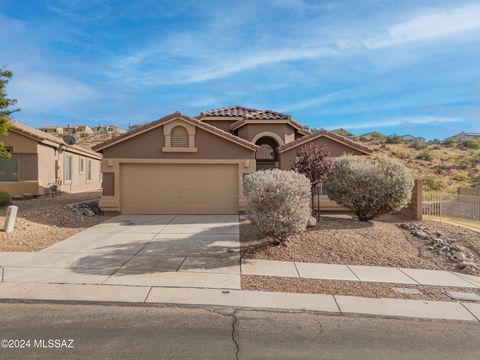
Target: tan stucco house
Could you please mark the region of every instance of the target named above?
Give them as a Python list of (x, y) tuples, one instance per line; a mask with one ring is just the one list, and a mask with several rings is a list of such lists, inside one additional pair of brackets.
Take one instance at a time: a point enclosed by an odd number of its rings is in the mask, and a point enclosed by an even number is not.
[(103, 193), (100, 205), (104, 211), (128, 214), (160, 214), (164, 213), (193, 214), (234, 214), (244, 210), (243, 179), (246, 174), (262, 169), (275, 168), (290, 169), (296, 153), (300, 146), (311, 143), (326, 145), (334, 157), (348, 153), (360, 155), (370, 153), (370, 149), (343, 137), (324, 130), (312, 133), (288, 115), (268, 110), (251, 109), (237, 106), (211, 110), (193, 118), (176, 112), (97, 145), (92, 149), (102, 153)]
[(49, 193), (50, 185), (57, 184), (59, 191), (71, 193), (97, 190), (101, 188), (101, 175), (100, 170), (101, 154), (73, 145), (68, 145), (60, 138), (16, 121), (12, 121), (10, 131), (7, 136), (0, 136), (0, 142), (4, 143), (8, 151), (13, 155), (9, 158), (0, 158), (0, 191), (8, 192), (12, 195), (41, 195)]

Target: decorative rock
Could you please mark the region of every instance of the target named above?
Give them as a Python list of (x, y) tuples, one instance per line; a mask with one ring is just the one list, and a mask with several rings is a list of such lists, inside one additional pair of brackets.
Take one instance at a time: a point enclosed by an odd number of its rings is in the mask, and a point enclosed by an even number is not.
[(315, 217), (311, 216), (313, 217), (310, 217), (307, 223), (307, 227), (312, 228), (310, 227), (315, 227), (317, 225), (317, 221)]
[(454, 256), (455, 259), (459, 261), (463, 261), (466, 260), (466, 255), (462, 252), (459, 251), (455, 252), (453, 256)]

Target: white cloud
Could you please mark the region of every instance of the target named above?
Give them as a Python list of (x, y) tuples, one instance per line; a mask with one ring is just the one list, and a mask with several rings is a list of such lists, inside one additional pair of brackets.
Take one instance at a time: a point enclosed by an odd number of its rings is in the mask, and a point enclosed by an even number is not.
[(79, 81), (48, 74), (34, 74), (34, 71), (29, 71), (24, 74), (16, 71), (15, 76), (9, 84), (9, 97), (18, 99), (18, 106), (26, 110), (42, 112), (69, 108), (69, 106), (87, 102), (96, 98), (99, 96), (97, 92), (87, 85)]
[(340, 94), (345, 93), (344, 91), (337, 91), (339, 92), (334, 92), (323, 95), (298, 102), (290, 104), (285, 105), (284, 107), (281, 107), (277, 110), (284, 112), (303, 109), (311, 107), (317, 105), (322, 105), (330, 102), (335, 99), (337, 99)]
[(463, 32), (480, 29), (480, 3), (474, 3), (461, 6), (457, 6), (439, 11), (435, 11), (428, 14), (420, 15), (406, 21), (395, 24), (391, 26), (387, 29), (387, 36), (377, 40), (371, 40), (366, 42), (367, 47), (375, 48), (389, 46), (411, 42), (433, 39), (447, 36), (456, 35)]
[(457, 117), (449, 117), (427, 116), (413, 116), (409, 117), (401, 117), (368, 122), (369, 121), (364, 121), (357, 123), (337, 124), (325, 127), (328, 129), (342, 128), (353, 129), (380, 128), (400, 126), (438, 124), (452, 123), (456, 123), (465, 122), (465, 119)]

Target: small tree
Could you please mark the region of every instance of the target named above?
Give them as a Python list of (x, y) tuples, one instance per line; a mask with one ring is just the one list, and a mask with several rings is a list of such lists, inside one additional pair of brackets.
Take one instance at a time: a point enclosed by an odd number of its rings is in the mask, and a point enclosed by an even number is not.
[(305, 176), (292, 171), (286, 171), (278, 169), (272, 169), (272, 170), (260, 171), (245, 176), (244, 187), (247, 203), (247, 211), (253, 223), (263, 235), (272, 236), (276, 241), (280, 242), (290, 235), (304, 230), (308, 221), (311, 212), (309, 203), (310, 187), (310, 182)]
[(312, 211), (314, 208), (314, 189), (323, 183), (331, 173), (333, 161), (328, 150), (323, 146), (318, 146), (314, 144), (310, 144), (300, 148), (297, 152), (293, 166), (293, 170), (306, 176), (310, 180), (311, 186), (311, 199)]
[(414, 183), (410, 170), (399, 161), (395, 159), (378, 157), (374, 158), (363, 156), (341, 156), (334, 161), (332, 175), (327, 179), (326, 184), (329, 198), (354, 212), (361, 221), (369, 221), (383, 214), (399, 211), (409, 203)]
[[(10, 124), (10, 115), (14, 112), (19, 110), (12, 110), (8, 108), (18, 102), (14, 99), (8, 99), (6, 93), (6, 86), (11, 78), (13, 74), (9, 71), (4, 69), (0, 69), (0, 135), (7, 135), (9, 130)], [(4, 144), (0, 141), (0, 157), (10, 157), (10, 153), (5, 150)]]

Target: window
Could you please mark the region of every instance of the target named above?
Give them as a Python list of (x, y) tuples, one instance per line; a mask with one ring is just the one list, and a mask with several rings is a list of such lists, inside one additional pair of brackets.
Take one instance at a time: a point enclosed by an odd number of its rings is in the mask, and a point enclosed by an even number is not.
[(64, 154), (64, 181), (72, 181), (72, 167), (73, 159), (71, 155)]
[(172, 129), (171, 134), (171, 147), (189, 147), (189, 135), (186, 129), (182, 126), (177, 126)]
[(91, 166), (91, 160), (86, 160), (86, 179), (87, 181), (91, 181), (92, 177)]
[(13, 156), (9, 158), (0, 158), (0, 181), (18, 181), (18, 158)]
[(83, 174), (84, 172), (84, 164), (85, 160), (84, 162), (85, 159), (84, 158), (80, 158), (79, 166), (79, 170), (80, 174)]

